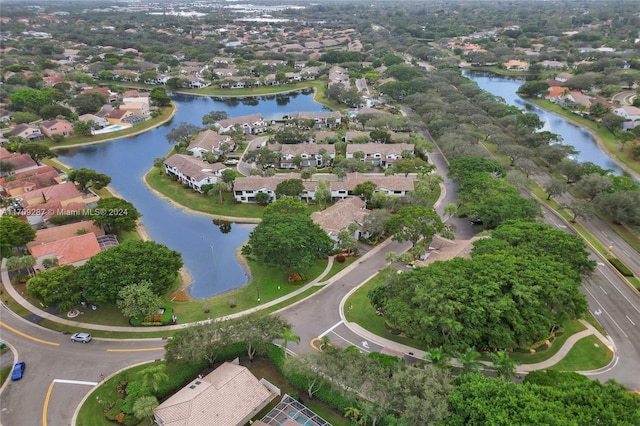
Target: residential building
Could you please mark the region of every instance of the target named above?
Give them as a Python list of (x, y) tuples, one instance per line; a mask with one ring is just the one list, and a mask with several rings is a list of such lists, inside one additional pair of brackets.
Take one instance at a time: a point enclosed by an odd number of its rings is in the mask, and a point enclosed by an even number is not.
[(371, 212), (366, 207), (366, 202), (358, 197), (348, 197), (338, 201), (333, 205), (321, 211), (316, 211), (311, 214), (311, 219), (323, 229), (332, 239), (336, 240), (340, 231), (347, 229), (350, 224), (355, 223), (359, 227), (352, 235), (357, 239), (361, 237), (364, 218)]
[[(308, 167), (323, 167), (335, 159), (335, 145), (320, 145), (312, 143), (304, 143), (300, 144), (281, 144), (281, 156), (279, 168), (284, 169), (292, 169)], [(295, 158), (300, 158), (301, 162), (298, 166), (295, 164)], [(326, 152), (324, 156), (320, 152)], [(324, 162), (327, 158), (327, 163)]]
[(39, 141), (44, 139), (45, 137), (39, 127), (34, 125), (28, 124), (17, 124), (9, 133), (9, 137), (21, 137), (26, 139), (31, 142)]
[(317, 112), (293, 112), (288, 114), (283, 117), (285, 121), (294, 122), (301, 120), (311, 120), (314, 122), (313, 129), (336, 128), (340, 126), (342, 117), (339, 111), (319, 111)]
[(70, 136), (72, 132), (73, 128), (73, 124), (66, 120), (58, 119), (53, 119), (55, 120), (45, 121), (41, 123), (40, 127), (43, 134), (50, 138), (54, 135), (60, 135), (64, 137)]
[(59, 265), (65, 265), (69, 264), (79, 266), (83, 264), (101, 251), (96, 235), (92, 231), (88, 233), (69, 237), (28, 247), (29, 251), (36, 259), (36, 268), (43, 270), (45, 269), (42, 265), (43, 260), (48, 259), (57, 259)]
[(226, 151), (234, 149), (234, 144), (232, 138), (227, 135), (218, 133), (209, 129), (199, 133), (193, 141), (189, 144), (188, 149), (196, 157), (201, 158), (205, 152), (210, 152), (219, 155), (225, 152), (223, 143), (227, 145)]
[(167, 399), (154, 410), (155, 422), (160, 426), (199, 426), (203, 425), (236, 426), (243, 426), (263, 408), (276, 397), (276, 393), (271, 389), (277, 389), (264, 379), (258, 380), (247, 368), (234, 363), (226, 362), (207, 375), (196, 379)]
[(242, 130), (244, 134), (257, 134), (265, 132), (267, 129), (267, 125), (262, 114), (253, 114), (249, 115), (236, 117), (218, 121), (214, 125), (218, 131), (218, 133), (228, 133), (234, 130), (237, 126)]
[(367, 143), (365, 144), (348, 144), (346, 148), (346, 158), (349, 159), (355, 158), (354, 153), (359, 152), (365, 154), (360, 161), (368, 162), (385, 169), (393, 165), (398, 160), (402, 158), (402, 151), (408, 151), (414, 154), (414, 145), (407, 143), (389, 144)]
[(222, 171), (228, 168), (223, 163), (208, 163), (198, 158), (192, 156), (180, 154), (175, 154), (164, 161), (166, 173), (177, 177), (180, 182), (197, 191), (202, 192), (201, 187), (206, 184), (215, 184), (222, 175)]

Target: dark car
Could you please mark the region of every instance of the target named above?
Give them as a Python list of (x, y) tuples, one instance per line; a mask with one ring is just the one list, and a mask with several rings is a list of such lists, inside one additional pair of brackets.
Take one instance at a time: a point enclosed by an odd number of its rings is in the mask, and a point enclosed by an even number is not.
[(470, 219), (470, 223), (474, 225), (483, 225), (483, 221), (481, 219), (477, 218), (472, 218), (474, 219)]
[(91, 334), (87, 333), (76, 333), (71, 336), (71, 341), (76, 342), (89, 343), (92, 339), (92, 338)]
[(14, 381), (20, 380), (23, 376), (26, 366), (25, 362), (19, 362), (14, 365), (11, 375), (11, 380)]

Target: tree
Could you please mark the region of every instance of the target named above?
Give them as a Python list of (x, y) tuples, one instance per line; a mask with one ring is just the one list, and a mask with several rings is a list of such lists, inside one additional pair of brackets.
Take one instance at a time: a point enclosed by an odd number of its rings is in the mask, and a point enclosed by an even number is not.
[(152, 105), (162, 107), (166, 107), (171, 105), (171, 98), (167, 94), (164, 88), (160, 88), (156, 87), (157, 88), (152, 89), (149, 95), (150, 100)]
[(384, 233), (386, 228), (386, 224), (391, 217), (389, 211), (382, 209), (375, 209), (370, 212), (363, 220), (363, 231), (369, 234), (369, 238), (375, 242), (379, 241), (382, 237)]
[(591, 173), (582, 177), (575, 185), (576, 190), (577, 190), (584, 195), (591, 201), (599, 194), (606, 191), (612, 184), (611, 179), (607, 176), (603, 176), (599, 174), (595, 173)]
[(114, 233), (132, 231), (137, 227), (137, 220), (142, 216), (131, 203), (122, 199), (114, 197), (103, 198), (98, 201), (96, 207), (92, 212), (95, 225), (109, 230)]
[(314, 395), (324, 387), (328, 386), (326, 381), (321, 372), (314, 368), (322, 358), (322, 352), (317, 352), (313, 353), (306, 353), (291, 357), (287, 357), (285, 360), (285, 370), (290, 374), (295, 374), (302, 378), (305, 390), (309, 399), (313, 399)]
[(144, 368), (139, 374), (141, 378), (143, 388), (149, 389), (154, 392), (158, 392), (161, 384), (166, 382), (169, 380), (169, 376), (165, 372), (166, 368), (166, 364), (157, 364)]
[(139, 398), (134, 402), (133, 407), (133, 413), (136, 419), (148, 419), (149, 425), (153, 425), (154, 410), (159, 405), (158, 401), (156, 397), (151, 395), (147, 395)]
[(77, 121), (74, 125), (73, 129), (73, 133), (76, 135), (81, 136), (88, 136), (92, 135), (93, 129), (94, 124), (93, 121)]
[(268, 204), (270, 200), (270, 195), (264, 192), (257, 192), (255, 195), (255, 202), (259, 204), (264, 205)]
[(544, 189), (547, 194), (547, 200), (550, 200), (552, 196), (556, 196), (568, 191), (568, 184), (564, 181), (554, 178), (552, 178), (545, 184)]
[(525, 83), (519, 87), (517, 92), (522, 95), (526, 97), (536, 98), (548, 94), (549, 84), (543, 81), (534, 80)]
[(436, 212), (430, 208), (419, 206), (402, 207), (387, 223), (387, 231), (392, 234), (394, 241), (410, 241), (414, 247), (420, 238), (430, 242), (436, 233), (440, 232), (444, 229), (444, 225)]
[(319, 204), (323, 210), (326, 204), (331, 198), (331, 192), (329, 188), (329, 182), (322, 180), (318, 182), (318, 186), (315, 192), (315, 201)]
[(261, 221), (250, 234), (248, 243), (243, 248), (243, 253), (251, 256), (269, 266), (287, 270), (293, 270), (310, 266), (312, 262), (329, 254), (333, 246), (333, 241), (308, 215), (298, 214), (282, 214), (278, 215), (265, 215)]
[(595, 215), (595, 210), (593, 205), (586, 200), (578, 199), (572, 199), (566, 203), (561, 205), (561, 207), (571, 212), (573, 215), (571, 222), (575, 223), (578, 217), (585, 219), (589, 219)]
[(215, 195), (219, 196), (219, 203), (224, 205), (223, 192), (228, 189), (226, 184), (222, 182), (217, 182), (214, 184), (208, 184), (202, 185), (201, 190), (205, 193), (210, 196), (215, 196)]
[(303, 183), (301, 179), (297, 179), (287, 179), (277, 184), (275, 191), (276, 197), (280, 198), (284, 196), (293, 197), (299, 197), (303, 192), (305, 188)]
[(437, 347), (429, 349), (425, 354), (424, 358), (432, 363), (436, 368), (440, 368), (445, 369), (450, 367), (451, 356), (444, 351), (441, 347)]
[(161, 295), (174, 285), (177, 272), (183, 266), (181, 254), (169, 249), (164, 245), (151, 241), (127, 240), (114, 247), (99, 253), (90, 259), (78, 269), (78, 281), (84, 292), (86, 299), (95, 302), (115, 302), (118, 298), (119, 291), (129, 285), (149, 281), (154, 294)]
[(82, 289), (77, 280), (77, 268), (72, 265), (63, 265), (58, 267), (41, 272), (27, 282), (27, 291), (48, 306), (54, 306), (58, 305), (61, 309), (66, 311), (80, 304), (82, 300)]
[(369, 202), (371, 199), (374, 192), (377, 188), (377, 185), (371, 181), (366, 181), (356, 185), (353, 190), (353, 194), (357, 196), (363, 196), (365, 202)]
[(497, 373), (499, 378), (505, 381), (511, 380), (512, 378), (517, 377), (515, 370), (518, 363), (510, 357), (506, 351), (499, 351), (497, 352), (488, 354), (491, 362), (493, 363), (492, 367)]
[(39, 143), (24, 143), (19, 146), (18, 152), (29, 155), (36, 163), (40, 163), (41, 159), (53, 158), (57, 157), (57, 154), (49, 149), (48, 147)]
[(610, 217), (613, 222), (617, 224), (627, 224), (633, 226), (640, 225), (640, 191), (621, 191), (615, 193), (598, 195), (594, 201), (598, 210)]
[(266, 208), (264, 212), (263, 217), (274, 216), (286, 215), (291, 214), (309, 215), (309, 210), (307, 206), (303, 201), (296, 197), (285, 197), (287, 196), (280, 198)]
[(81, 191), (86, 194), (90, 188), (98, 190), (108, 185), (111, 181), (111, 179), (108, 175), (99, 173), (94, 170), (85, 168), (79, 168), (81, 169), (73, 170), (68, 173), (68, 180), (77, 183), (80, 187)]
[(275, 337), (282, 339), (283, 341), (282, 345), (281, 346), (286, 353), (288, 341), (289, 342), (294, 342), (299, 345), (301, 339), (299, 335), (294, 334), (292, 327), (288, 327), (283, 329), (281, 333), (277, 336)]
[(229, 169), (224, 169), (221, 173), (222, 180), (227, 186), (227, 188), (233, 191), (234, 183), (234, 182), (236, 178), (236, 174), (233, 170)]
[(244, 316), (240, 318), (227, 322), (222, 329), (221, 339), (227, 343), (236, 342), (241, 343), (245, 346), (250, 362), (254, 359), (256, 352), (266, 353), (267, 347), (271, 344), (273, 340), (283, 335), (285, 329), (291, 329), (291, 325), (283, 318), (277, 315), (270, 315), (262, 313), (257, 313)]
[(189, 142), (193, 136), (201, 130), (198, 127), (190, 123), (182, 122), (172, 129), (166, 136), (167, 141), (172, 144), (174, 143)]
[(155, 315), (162, 306), (162, 299), (152, 291), (152, 283), (148, 281), (143, 281), (139, 283), (129, 285), (121, 289), (118, 293), (118, 299), (116, 303), (118, 307), (126, 317), (134, 317), (142, 319), (149, 316)]
[(202, 124), (205, 125), (210, 125), (214, 124), (219, 121), (224, 120), (228, 118), (227, 112), (225, 111), (217, 110), (215, 111), (211, 111), (206, 114), (202, 117)]
[(344, 229), (339, 231), (337, 238), (338, 239), (337, 246), (340, 250), (344, 250), (349, 254), (358, 254), (358, 243), (355, 237), (348, 230)]
[(10, 107), (13, 111), (24, 111), (38, 112), (43, 107), (52, 103), (53, 97), (51, 93), (47, 91), (29, 88), (18, 90), (12, 94), (9, 98), (11, 100)]
[(621, 124), (626, 120), (623, 117), (619, 116), (612, 112), (609, 112), (604, 114), (601, 120), (601, 124), (608, 130), (613, 134), (615, 134), (615, 131), (620, 129)]
[(483, 365), (479, 360), (481, 354), (471, 348), (467, 348), (466, 352), (458, 353), (456, 357), (458, 361), (462, 366), (461, 374), (476, 372), (478, 372), (479, 368)]
[(13, 248), (23, 246), (35, 239), (36, 233), (34, 229), (27, 222), (8, 216), (2, 216), (0, 219), (0, 253), (1, 257), (10, 257), (13, 253)]
[(90, 113), (94, 113), (98, 112), (103, 105), (107, 103), (107, 98), (105, 94), (98, 92), (91, 92), (89, 93), (79, 94), (70, 100), (69, 104), (75, 107), (75, 112), (79, 115)]

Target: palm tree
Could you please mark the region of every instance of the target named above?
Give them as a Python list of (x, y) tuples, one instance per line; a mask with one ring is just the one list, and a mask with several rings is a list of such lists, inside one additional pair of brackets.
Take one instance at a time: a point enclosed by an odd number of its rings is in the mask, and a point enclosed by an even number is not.
[(133, 410), (134, 416), (138, 419), (149, 419), (149, 425), (153, 424), (154, 409), (159, 405), (157, 399), (153, 396), (147, 395), (139, 398), (134, 402), (133, 406)]
[(433, 348), (425, 353), (424, 358), (429, 361), (437, 368), (444, 369), (450, 367), (449, 361), (451, 360), (451, 356), (444, 352), (444, 350), (440, 347), (436, 347), (438, 348)]
[(157, 392), (161, 383), (169, 380), (168, 376), (165, 372), (166, 366), (162, 364), (157, 365), (153, 365), (146, 368), (141, 371), (140, 374), (143, 387), (152, 389), (155, 392)]
[(512, 359), (506, 351), (498, 351), (498, 352), (489, 354), (490, 359), (493, 364), (493, 368), (497, 373), (499, 378), (505, 381), (507, 381), (515, 377), (518, 377), (516, 373), (516, 367), (519, 363)]
[(464, 353), (458, 354), (457, 359), (462, 365), (462, 374), (467, 373), (473, 372), (477, 372), (483, 364), (478, 360), (480, 357), (480, 353), (472, 349), (473, 348), (468, 348)]
[(288, 327), (284, 328), (280, 335), (278, 337), (283, 340), (283, 344), (281, 346), (286, 353), (286, 351), (288, 342), (292, 341), (296, 343), (298, 345), (301, 339), (299, 336), (295, 335), (292, 328)]
[(344, 416), (350, 420), (352, 424), (360, 425), (364, 425), (364, 423), (362, 417), (362, 413), (360, 409), (356, 407), (352, 406), (348, 406), (350, 407), (346, 407), (345, 411)]

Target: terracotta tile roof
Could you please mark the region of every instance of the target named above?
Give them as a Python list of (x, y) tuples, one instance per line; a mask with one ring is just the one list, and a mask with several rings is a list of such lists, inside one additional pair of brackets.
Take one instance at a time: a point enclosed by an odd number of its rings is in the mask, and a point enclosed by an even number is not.
[(36, 168), (37, 164), (28, 154), (15, 154), (8, 157), (1, 158), (6, 162), (11, 163), (14, 167), (13, 171), (19, 171), (28, 168), (32, 167)]
[(25, 202), (25, 207), (32, 204), (27, 203), (31, 200), (35, 200), (44, 196), (45, 201), (50, 200), (58, 201), (64, 204), (64, 201), (71, 200), (75, 198), (81, 198), (82, 195), (73, 182), (64, 182), (60, 184), (42, 188), (32, 192), (26, 193), (22, 197)]
[(39, 245), (31, 246), (29, 250), (33, 256), (37, 258), (45, 256), (56, 255), (59, 265), (72, 264), (86, 260), (96, 255), (101, 251), (95, 234), (91, 233), (86, 234), (79, 235), (61, 240), (53, 241), (49, 243), (43, 243)]
[(54, 226), (36, 231), (36, 236), (35, 240), (27, 244), (28, 247), (56, 241), (72, 237), (77, 235), (78, 230), (83, 229), (89, 231), (86, 233), (92, 233), (97, 236), (103, 236), (105, 231), (101, 228), (94, 225), (92, 221), (82, 221), (74, 223), (58, 226)]
[(275, 397), (246, 367), (226, 362), (206, 376), (195, 380), (162, 403), (154, 410), (155, 414), (162, 422), (163, 426), (192, 426), (211, 425), (228, 426), (243, 425), (265, 405)]

